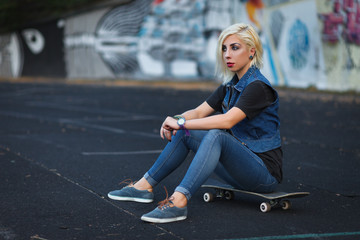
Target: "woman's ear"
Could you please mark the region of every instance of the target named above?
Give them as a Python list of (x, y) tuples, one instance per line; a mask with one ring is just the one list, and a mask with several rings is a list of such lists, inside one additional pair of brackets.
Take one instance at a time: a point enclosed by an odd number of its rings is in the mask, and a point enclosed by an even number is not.
[(256, 53), (256, 49), (254, 47), (250, 49), (250, 52), (253, 57)]

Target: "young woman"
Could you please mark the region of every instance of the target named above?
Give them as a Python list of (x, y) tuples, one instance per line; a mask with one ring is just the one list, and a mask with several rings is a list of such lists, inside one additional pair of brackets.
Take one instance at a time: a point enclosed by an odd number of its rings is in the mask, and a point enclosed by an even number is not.
[[(278, 112), (279, 100), (278, 95), (269, 82), (258, 70), (262, 65), (263, 49), (258, 35), (250, 25), (244, 24), (234, 24), (223, 31), (219, 37), (217, 49), (217, 73), (223, 80), (223, 84), (217, 88), (206, 101), (199, 106), (174, 117), (167, 117), (160, 128), (160, 136), (170, 141), (154, 164), (140, 180), (121, 189), (110, 192), (107, 197), (117, 200), (142, 202), (146, 203), (152, 202), (154, 197), (153, 188), (180, 165), (184, 161), (190, 150), (196, 153), (182, 181), (176, 188), (172, 196), (161, 202), (157, 208), (141, 217), (143, 221), (158, 223), (172, 222), (187, 219), (187, 203), (198, 189), (209, 177), (214, 172), (226, 182), (234, 187), (250, 191), (263, 192), (272, 192), (282, 179), (282, 154)], [(216, 111), (221, 114), (213, 115)]]

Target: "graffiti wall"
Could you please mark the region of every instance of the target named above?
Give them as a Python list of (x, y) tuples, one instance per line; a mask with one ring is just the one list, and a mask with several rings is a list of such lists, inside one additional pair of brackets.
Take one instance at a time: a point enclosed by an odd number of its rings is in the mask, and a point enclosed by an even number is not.
[(251, 23), (259, 33), (264, 47), (264, 67), (262, 71), (274, 85), (306, 88), (312, 86), (322, 89), (343, 91), (348, 90), (360, 91), (360, 82), (357, 77), (360, 72), (360, 0), (201, 0), (134, 0), (129, 3), (95, 10), (35, 26), (0, 36), (0, 77), (42, 76), (47, 77), (66, 77), (70, 81), (74, 79), (127, 79), (185, 81), (217, 80), (214, 75), (216, 41), (219, 34), (225, 27), (237, 22)]
[(263, 28), (265, 32), (264, 40), (267, 53), (268, 66), (271, 66), (270, 71), (273, 78), (278, 79), (280, 85), (299, 87), (315, 86), (319, 88), (326, 88), (326, 83), (325, 68), (322, 47), (320, 32), (318, 25), (316, 6), (316, 1), (308, 0), (306, 1), (293, 1), (289, 4), (283, 4), (277, 5), (265, 10)]
[(331, 1), (318, 1), (317, 3), (318, 15), (320, 20), (322, 43), (325, 62), (326, 64), (325, 73), (327, 77), (327, 89), (338, 90), (345, 90), (350, 89), (360, 91), (360, 8), (360, 0), (333, 0)]

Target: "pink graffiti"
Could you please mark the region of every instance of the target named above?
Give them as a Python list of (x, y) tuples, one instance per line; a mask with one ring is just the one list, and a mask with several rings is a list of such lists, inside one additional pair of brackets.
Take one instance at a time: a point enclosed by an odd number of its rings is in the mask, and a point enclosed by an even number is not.
[(154, 5), (158, 5), (162, 3), (164, 0), (154, 0), (152, 4)]
[(333, 43), (337, 43), (342, 36), (348, 43), (354, 43), (360, 46), (360, 2), (357, 0), (333, 0), (333, 12), (325, 14), (320, 14), (320, 17), (323, 21), (324, 25), (322, 35), (323, 40), (327, 42)]
[(325, 14), (320, 14), (320, 18), (323, 20), (324, 24), (322, 35), (323, 40), (327, 42), (333, 43), (337, 43), (342, 36), (347, 42), (354, 43), (360, 46), (360, 3), (356, 0), (333, 0), (333, 12)]

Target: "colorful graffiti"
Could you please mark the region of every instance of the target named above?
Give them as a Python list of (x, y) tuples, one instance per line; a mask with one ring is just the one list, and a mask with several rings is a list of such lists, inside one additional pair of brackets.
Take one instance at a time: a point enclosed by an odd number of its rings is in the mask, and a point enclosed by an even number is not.
[(139, 33), (139, 38), (138, 60), (140, 64), (142, 72), (148, 75), (159, 76), (194, 77), (203, 75), (203, 57), (207, 40), (204, 36), (205, 27), (204, 20), (205, 0), (189, 1), (179, 1), (171, 0), (169, 1), (157, 1), (153, 2), (151, 11), (145, 18)]
[(315, 86), (321, 88), (326, 87), (326, 82), (325, 67), (322, 49), (321, 37), (317, 22), (317, 12), (315, 2), (310, 0), (304, 1), (296, 1), (285, 4), (273, 5), (272, 8), (265, 11), (264, 23), (264, 29), (267, 30), (266, 35), (269, 38), (266, 51), (269, 53), (267, 64), (275, 66), (270, 71), (272, 78), (278, 79), (279, 85), (283, 85), (297, 87), (302, 87)]
[[(213, 66), (215, 58), (207, 49), (215, 49), (214, 44), (218, 34), (223, 28), (231, 24), (230, 15), (230, 0), (220, 2), (216, 0), (198, 0), (184, 1), (172, 0), (151, 2), (147, 0), (136, 0), (128, 4), (105, 11), (100, 10), (91, 14), (75, 17), (66, 21), (65, 28), (65, 48), (68, 66), (68, 71), (70, 78), (90, 78), (97, 74), (102, 73), (101, 77), (109, 77), (113, 78), (126, 77), (148, 79), (159, 77), (196, 78), (213, 76)], [(81, 22), (94, 21), (96, 18), (98, 22), (95, 29), (83, 29), (86, 24)], [(79, 71), (84, 64), (97, 67), (96, 73), (91, 70), (85, 71)], [(95, 55), (99, 55), (105, 64), (100, 64)], [(223, 19), (220, 23), (217, 19)]]
[(294, 69), (300, 69), (304, 67), (306, 65), (307, 61), (307, 57), (310, 47), (309, 33), (307, 27), (301, 20), (297, 19), (293, 24), (290, 29), (289, 32), (289, 36), (288, 45), (290, 62)]
[(336, 43), (343, 37), (348, 43), (352, 43), (360, 45), (360, 2), (356, 0), (333, 0), (333, 12), (319, 15), (322, 20), (324, 24), (322, 33), (322, 37), (325, 42)]
[(65, 77), (69, 79), (131, 79), (181, 81), (210, 79), (217, 81), (214, 77), (215, 53), (218, 35), (226, 27), (236, 22), (244, 22), (251, 23), (259, 33), (264, 49), (264, 64), (263, 73), (276, 85), (283, 85), (293, 87), (302, 87), (315, 86), (322, 89), (341, 90), (350, 89), (360, 91), (360, 84), (357, 80), (360, 69), (360, 0), (329, 0), (325, 1), (307, 0), (141, 0), (134, 0), (114, 7), (106, 7), (41, 24), (0, 36), (0, 77), (40, 76), (51, 77)]
[(360, 21), (360, 0), (343, 0), (341, 1), (335, 0), (329, 1), (318, 1), (317, 3), (319, 20), (322, 27), (322, 35), (324, 54), (326, 61), (327, 89), (340, 90), (353, 89), (359, 91), (360, 89), (360, 82), (358, 79), (360, 72)]
[(264, 5), (262, 1), (263, 0), (248, 0), (245, 5), (250, 21), (255, 24), (256, 27), (261, 30), (261, 24), (256, 15), (257, 11), (263, 9)]

